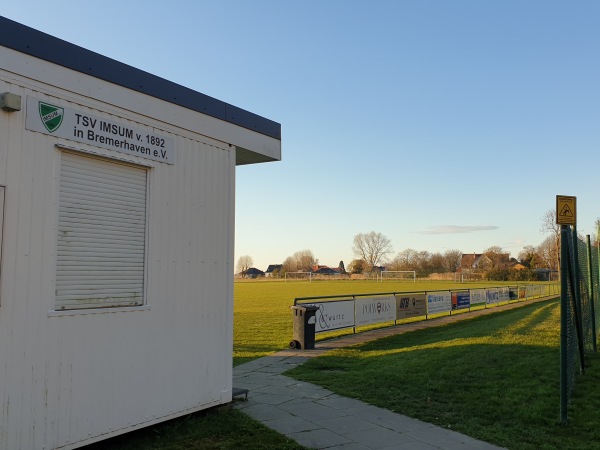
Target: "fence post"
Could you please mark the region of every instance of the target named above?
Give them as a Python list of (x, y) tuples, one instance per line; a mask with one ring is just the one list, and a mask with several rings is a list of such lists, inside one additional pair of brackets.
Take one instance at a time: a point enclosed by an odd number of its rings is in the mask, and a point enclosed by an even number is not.
[(568, 239), (567, 230), (567, 225), (561, 225), (560, 268), (561, 299), (560, 306), (561, 311), (560, 332), (560, 419), (563, 424), (567, 424), (568, 394), (568, 360), (567, 351), (568, 337), (567, 330), (568, 324), (567, 320), (568, 308), (568, 283), (567, 262), (569, 257), (567, 239)]
[(356, 296), (354, 295), (353, 294), (352, 299), (354, 303), (353, 312), (354, 310), (354, 319), (353, 334), (356, 334)]
[(594, 301), (595, 297), (594, 288), (592, 264), (591, 242), (590, 235), (586, 235), (587, 241), (588, 272), (589, 282), (589, 295), (591, 319), (592, 337), (592, 341), (593, 353), (597, 352), (596, 332), (595, 315), (595, 308)]
[(573, 226), (571, 240), (573, 247), (573, 261), (568, 257), (567, 259), (569, 283), (571, 287), (573, 314), (575, 325), (575, 330), (577, 338), (580, 361), (580, 374), (584, 373), (585, 356), (583, 330), (581, 308), (579, 284), (578, 259), (578, 239), (576, 235), (576, 227)]

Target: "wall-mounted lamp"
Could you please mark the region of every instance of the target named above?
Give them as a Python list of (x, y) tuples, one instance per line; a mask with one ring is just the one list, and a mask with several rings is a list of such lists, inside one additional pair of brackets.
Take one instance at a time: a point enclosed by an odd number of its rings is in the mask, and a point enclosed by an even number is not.
[(21, 96), (13, 93), (6, 92), (1, 94), (0, 95), (0, 108), (5, 111), (11, 112), (16, 111), (21, 111)]

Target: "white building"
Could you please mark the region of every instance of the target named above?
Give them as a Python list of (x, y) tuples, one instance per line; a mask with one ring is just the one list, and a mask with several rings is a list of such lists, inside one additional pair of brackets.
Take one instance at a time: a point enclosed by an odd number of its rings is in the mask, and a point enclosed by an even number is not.
[(195, 411), (232, 401), (233, 258), (235, 165), (280, 160), (280, 125), (212, 98), (0, 17), (0, 206), (2, 229), (0, 272), (0, 444), (1, 450), (74, 448)]

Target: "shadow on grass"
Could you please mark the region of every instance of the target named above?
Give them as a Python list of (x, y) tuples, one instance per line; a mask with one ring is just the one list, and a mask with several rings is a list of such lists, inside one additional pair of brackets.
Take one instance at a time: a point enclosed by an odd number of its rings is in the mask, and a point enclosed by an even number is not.
[(87, 450), (233, 450), (258, 448), (268, 450), (300, 450), (304, 448), (292, 440), (270, 429), (237, 410), (224, 407), (220, 407), (192, 414), (109, 439), (84, 447)]
[[(447, 325), (403, 334), (331, 352), (326, 356), (314, 359), (285, 374), (295, 378), (323, 386), (341, 395), (358, 399), (406, 415), (461, 432), (482, 440), (513, 449), (597, 449), (600, 437), (600, 361), (594, 354), (588, 374), (578, 380), (569, 426), (559, 424), (559, 308), (556, 300), (524, 306), (518, 309)], [(594, 407), (583, 407), (591, 402)]]

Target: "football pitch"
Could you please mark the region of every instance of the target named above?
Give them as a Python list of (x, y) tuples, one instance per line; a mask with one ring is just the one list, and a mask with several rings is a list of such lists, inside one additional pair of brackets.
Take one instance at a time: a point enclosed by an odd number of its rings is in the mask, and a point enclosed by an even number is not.
[[(416, 292), (451, 289), (462, 289), (509, 285), (516, 283), (488, 282), (461, 283), (441, 281), (422, 282), (402, 281), (387, 281), (383, 282), (358, 280), (348, 281), (286, 281), (248, 280), (234, 283), (234, 332), (233, 355), (235, 365), (264, 356), (287, 347), (292, 337), (292, 313), (290, 308), (294, 303), (294, 298), (303, 297), (396, 292)], [(337, 334), (352, 332), (348, 331), (341, 331)]]

